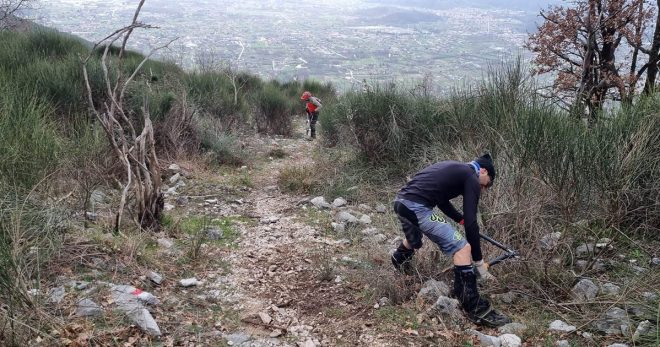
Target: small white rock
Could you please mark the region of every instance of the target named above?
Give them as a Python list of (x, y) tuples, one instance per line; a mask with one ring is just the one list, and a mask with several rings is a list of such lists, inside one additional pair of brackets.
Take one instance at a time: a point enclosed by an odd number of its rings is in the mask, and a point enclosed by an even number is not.
[(184, 287), (190, 287), (199, 285), (201, 282), (197, 280), (197, 279), (193, 277), (193, 278), (184, 279), (180, 280), (179, 284)]

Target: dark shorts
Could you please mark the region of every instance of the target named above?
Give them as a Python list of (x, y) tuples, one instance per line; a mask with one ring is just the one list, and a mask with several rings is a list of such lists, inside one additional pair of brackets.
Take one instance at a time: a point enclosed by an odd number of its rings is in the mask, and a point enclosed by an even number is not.
[(434, 213), (433, 209), (422, 204), (399, 198), (394, 201), (394, 209), (401, 223), (406, 239), (412, 247), (416, 249), (421, 248), (422, 244), (422, 235), (424, 235), (437, 245), (445, 254), (451, 256), (465, 246), (467, 242), (464, 236), (449, 223), (445, 219), (441, 214)]

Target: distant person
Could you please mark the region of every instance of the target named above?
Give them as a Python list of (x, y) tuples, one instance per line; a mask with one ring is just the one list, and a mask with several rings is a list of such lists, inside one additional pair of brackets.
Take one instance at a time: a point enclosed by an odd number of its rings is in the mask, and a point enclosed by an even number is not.
[[(495, 175), (495, 168), (490, 154), (485, 154), (468, 163), (455, 161), (442, 161), (429, 166), (415, 174), (411, 180), (399, 191), (394, 203), (394, 209), (401, 223), (405, 238), (392, 255), (392, 263), (400, 271), (408, 274), (412, 270), (411, 263), (415, 250), (421, 248), (423, 235), (433, 242), (447, 255), (453, 257), (454, 269), (454, 296), (461, 304), (469, 319), (477, 324), (492, 327), (497, 327), (509, 323), (510, 319), (494, 310), (488, 301), (479, 295), (477, 285), (477, 277), (473, 268), (473, 262), (480, 277), (489, 280), (494, 279), (483, 259), (480, 246), (479, 226), (477, 220), (477, 211), (480, 194), (492, 185)], [(465, 237), (441, 216), (433, 211), (436, 205), (446, 216), (465, 227)], [(450, 200), (460, 195), (463, 197), (463, 214), (457, 211)]]
[(319, 111), (322, 107), (320, 100), (312, 95), (310, 91), (306, 91), (301, 95), (301, 100), (305, 101), (305, 109), (307, 114), (308, 120), (310, 137), (307, 139), (311, 140), (316, 137), (316, 124), (319, 115)]

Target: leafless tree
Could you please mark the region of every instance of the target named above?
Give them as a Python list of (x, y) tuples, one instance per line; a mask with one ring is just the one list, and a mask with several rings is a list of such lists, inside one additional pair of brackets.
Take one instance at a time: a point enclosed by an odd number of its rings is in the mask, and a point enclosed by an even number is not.
[(234, 60), (224, 60), (220, 59), (218, 54), (213, 50), (206, 50), (198, 53), (195, 63), (198, 70), (203, 73), (215, 72), (218, 71), (223, 73), (227, 78), (231, 84), (233, 89), (233, 102), (234, 106), (238, 105), (238, 98), (240, 91), (244, 86), (244, 82), (240, 81), (239, 76), (240, 67), (242, 60), (243, 53), (245, 52), (245, 46), (242, 41), (239, 40), (234, 42), (240, 46), (240, 51)]
[(639, 66), (640, 53), (650, 52), (642, 46), (643, 36), (650, 24), (656, 9), (648, 0), (576, 0), (568, 6), (554, 6), (540, 13), (544, 22), (528, 40), (527, 47), (535, 53), (535, 73), (540, 74), (552, 73), (556, 75), (552, 87), (552, 96), (579, 110), (586, 109), (592, 121), (607, 99), (631, 103), (636, 94), (642, 78), (649, 65)]
[[(96, 43), (87, 56), (80, 59), (90, 108), (106, 134), (112, 149), (125, 170), (126, 179), (115, 219), (115, 232), (119, 232), (123, 214), (129, 194), (132, 190), (137, 210), (137, 221), (143, 229), (159, 229), (159, 218), (163, 208), (163, 198), (160, 192), (161, 184), (159, 161), (156, 155), (153, 126), (151, 121), (146, 96), (143, 105), (143, 117), (138, 117), (125, 110), (124, 103), (127, 89), (147, 61), (157, 50), (167, 47), (173, 40), (163, 46), (153, 49), (142, 61), (128, 78), (119, 73), (128, 40), (135, 29), (155, 27), (138, 22), (138, 17), (145, 0), (141, 0), (136, 10), (131, 24), (116, 31)], [(104, 101), (95, 103), (89, 79), (87, 67), (91, 59), (101, 45), (105, 45), (100, 61), (104, 82)], [(121, 41), (120, 49), (116, 58), (109, 57), (110, 48), (116, 41)], [(110, 70), (113, 66), (117, 70), (116, 77), (111, 77)], [(140, 124), (141, 128), (138, 134)]]

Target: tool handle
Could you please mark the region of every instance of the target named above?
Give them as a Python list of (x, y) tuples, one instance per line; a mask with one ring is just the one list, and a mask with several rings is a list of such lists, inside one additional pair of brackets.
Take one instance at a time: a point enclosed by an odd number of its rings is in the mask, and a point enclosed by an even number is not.
[(493, 259), (488, 262), (489, 266), (492, 266), (497, 264), (507, 259), (512, 258), (517, 256), (517, 253), (513, 252), (509, 252), (511, 253), (506, 253), (499, 256)]
[(491, 238), (490, 237), (480, 233), (481, 234), (479, 234), (481, 238), (489, 242), (499, 248), (507, 252), (508, 253), (515, 253), (514, 251), (501, 243)]

